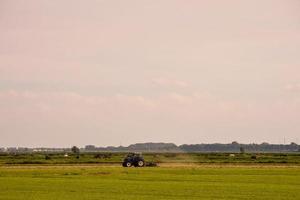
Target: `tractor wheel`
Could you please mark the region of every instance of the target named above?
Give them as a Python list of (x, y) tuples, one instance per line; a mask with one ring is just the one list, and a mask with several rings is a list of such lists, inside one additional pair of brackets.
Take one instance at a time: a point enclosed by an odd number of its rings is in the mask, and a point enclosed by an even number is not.
[(142, 167), (146, 164), (145, 163), (143, 160), (139, 160), (141, 161), (138, 161), (137, 165), (139, 166), (137, 167)]
[(125, 165), (125, 167), (131, 167), (132, 165), (132, 163), (128, 162), (126, 162)]

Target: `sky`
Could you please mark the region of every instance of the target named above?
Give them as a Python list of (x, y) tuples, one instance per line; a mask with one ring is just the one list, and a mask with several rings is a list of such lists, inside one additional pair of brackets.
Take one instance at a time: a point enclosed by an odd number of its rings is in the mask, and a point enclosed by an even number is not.
[(296, 0), (254, 0), (250, 1), (232, 0), (156, 0), (88, 0), (38, 0), (0, 0), (0, 147), (20, 146), (35, 147), (68, 147), (73, 145), (82, 146), (89, 144), (100, 146), (121, 145), (125, 146), (136, 142), (172, 142), (178, 144), (213, 143), (229, 143), (236, 141), (243, 143), (281, 143), (300, 142), (300, 2)]

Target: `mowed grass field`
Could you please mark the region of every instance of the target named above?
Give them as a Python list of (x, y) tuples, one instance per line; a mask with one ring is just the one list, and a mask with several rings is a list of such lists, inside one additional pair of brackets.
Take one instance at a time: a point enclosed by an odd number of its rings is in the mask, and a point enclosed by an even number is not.
[(91, 200), (108, 199), (208, 199), (268, 199), (272, 200), (277, 199), (300, 199), (300, 168), (299, 166), (245, 165), (215, 165), (211, 164), (205, 165), (176, 165), (176, 167), (171, 164), (152, 168), (123, 168), (119, 166), (77, 165), (73, 165), (31, 166), (27, 165), (11, 166), (0, 166), (0, 200), (14, 200), (18, 199), (35, 200), (82, 200), (87, 199)]

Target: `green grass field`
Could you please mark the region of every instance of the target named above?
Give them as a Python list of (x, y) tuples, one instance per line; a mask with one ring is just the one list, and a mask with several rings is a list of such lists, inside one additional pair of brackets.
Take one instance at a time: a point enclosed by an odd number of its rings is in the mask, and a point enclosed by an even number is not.
[(262, 165), (248, 166), (214, 165), (208, 164), (202, 166), (196, 165), (176, 167), (169, 165), (163, 167), (145, 168), (124, 168), (117, 166), (73, 165), (64, 166), (60, 165), (44, 166), (31, 166), (27, 165), (17, 166), (0, 166), (0, 200), (14, 200), (18, 199), (35, 200), (82, 200), (87, 199), (91, 200), (108, 199), (211, 199), (292, 199), (290, 200), (300, 199), (300, 166), (266, 166)]

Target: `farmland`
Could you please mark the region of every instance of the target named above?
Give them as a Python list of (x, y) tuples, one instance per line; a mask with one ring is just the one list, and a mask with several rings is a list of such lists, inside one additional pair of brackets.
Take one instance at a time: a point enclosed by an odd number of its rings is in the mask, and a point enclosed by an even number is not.
[(140, 199), (273, 199), (299, 199), (300, 195), (300, 168), (296, 166), (269, 166), (259, 165), (251, 166), (206, 164), (208, 165), (196, 165), (175, 167), (171, 165), (161, 167), (149, 168), (124, 168), (117, 166), (75, 165), (57, 165), (45, 166), (36, 165), (0, 166), (0, 199), (10, 200), (25, 199), (31, 200), (66, 199)]
[(156, 167), (134, 168), (124, 168), (120, 166), (120, 162), (126, 153), (82, 153), (79, 157), (74, 154), (69, 154), (66, 158), (65, 154), (59, 153), (46, 154), (42, 153), (32, 154), (0, 154), (0, 199), (10, 200), (25, 199), (33, 200), (62, 199), (167, 199), (294, 199), (300, 198), (300, 154), (245, 154), (211, 153), (144, 153), (146, 161), (156, 162), (160, 165)]

